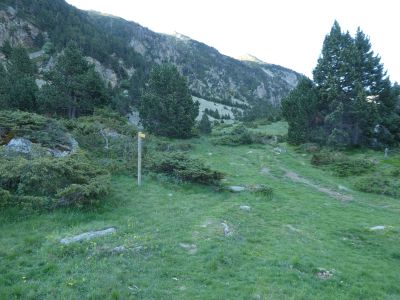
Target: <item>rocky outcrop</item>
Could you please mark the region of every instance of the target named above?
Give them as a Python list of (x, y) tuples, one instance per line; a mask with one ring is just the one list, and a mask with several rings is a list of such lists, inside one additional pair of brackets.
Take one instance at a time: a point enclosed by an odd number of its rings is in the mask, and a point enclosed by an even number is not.
[(86, 59), (89, 63), (94, 65), (96, 71), (100, 76), (106, 83), (110, 83), (113, 88), (117, 85), (118, 81), (118, 78), (116, 73), (111, 69), (104, 66), (97, 60), (91, 57), (86, 57)]
[[(219, 53), (216, 49), (178, 33), (170, 35), (156, 33), (136, 23), (126, 21), (120, 18), (89, 12), (80, 11), (61, 0), (54, 2), (50, 0), (32, 0), (20, 5), (18, 13), (12, 8), (0, 4), (0, 47), (6, 40), (10, 40), (13, 45), (20, 44), (31, 48), (40, 33), (47, 41), (53, 41), (57, 50), (65, 46), (51, 35), (63, 33), (64, 28), (60, 26), (68, 26), (69, 31), (77, 32), (84, 42), (80, 46), (86, 53), (88, 61), (94, 64), (96, 70), (106, 82), (110, 83), (112, 87), (117, 87), (120, 80), (127, 79), (135, 74), (138, 69), (147, 74), (154, 64), (169, 63), (175, 64), (179, 70), (187, 79), (192, 95), (210, 101), (242, 109), (262, 102), (268, 102), (279, 105), (281, 100), (297, 83), (301, 75), (291, 70), (275, 65), (265, 63), (253, 57), (246, 61), (238, 60)], [(31, 53), (31, 58), (38, 62), (39, 71), (44, 72), (49, 70), (53, 67), (59, 53), (55, 53), (49, 58), (41, 51)], [(104, 51), (96, 51), (101, 39), (104, 44)], [(88, 35), (94, 33), (95, 39)], [(40, 1), (40, 10), (37, 6)]]
[(215, 49), (181, 34), (177, 33), (170, 35), (156, 33), (133, 22), (129, 22), (122, 19), (102, 16), (91, 13), (91, 15), (105, 31), (113, 31), (117, 22), (119, 27), (124, 29), (124, 33), (129, 37), (126, 42), (134, 51), (143, 57), (145, 61), (152, 64), (171, 63), (176, 65), (182, 74), (187, 76), (189, 87), (193, 95), (200, 98), (229, 105), (238, 101), (247, 105), (259, 102), (268, 102), (279, 105), (281, 99), (288, 94), (290, 90), (296, 86), (301, 75), (289, 69), (266, 63), (254, 58), (251, 62), (237, 60), (220, 53)]
[(18, 17), (17, 16), (15, 9), (11, 7), (7, 7), (7, 9), (0, 10), (0, 46), (3, 46), (5, 41), (9, 41), (12, 46), (21, 45), (27, 47), (32, 47), (34, 43), (34, 40), (40, 32), (39, 29), (29, 22)]
[(9, 141), (9, 142), (5, 147), (6, 151), (10, 153), (18, 153), (27, 154), (31, 153), (32, 149), (32, 142), (24, 138), (14, 138)]
[(5, 152), (4, 152), (6, 156), (22, 156), (28, 158), (34, 158), (46, 156), (51, 156), (57, 158), (65, 157), (74, 153), (79, 148), (78, 143), (73, 137), (69, 135), (69, 139), (68, 144), (59, 144), (54, 147), (50, 148), (44, 147), (42, 145), (33, 143), (29, 140), (23, 137), (15, 137), (10, 140), (4, 147)]

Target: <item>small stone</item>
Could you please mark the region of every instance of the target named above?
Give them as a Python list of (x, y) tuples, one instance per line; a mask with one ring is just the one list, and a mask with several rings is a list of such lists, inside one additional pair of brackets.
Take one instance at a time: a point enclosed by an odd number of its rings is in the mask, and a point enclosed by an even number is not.
[(126, 250), (124, 246), (118, 246), (114, 248), (113, 248), (111, 252), (114, 254), (119, 254), (125, 251)]
[(248, 154), (252, 154), (254, 152), (252, 151), (251, 150), (246, 153)]
[(168, 197), (172, 197), (174, 195), (172, 193), (168, 193)]
[(229, 186), (228, 188), (231, 192), (235, 192), (236, 193), (241, 192), (246, 190), (246, 188), (242, 186)]
[(223, 222), (221, 224), (223, 228), (223, 231), (225, 236), (229, 236), (232, 235), (232, 232), (230, 228), (227, 223)]
[(378, 226), (371, 227), (370, 229), (371, 231), (375, 231), (384, 230), (386, 227), (382, 225), (378, 225)]
[(210, 152), (209, 151), (208, 155), (211, 156), (214, 154)]
[(319, 270), (316, 275), (319, 279), (325, 280), (330, 279), (333, 275), (334, 270), (328, 271), (330, 270), (326, 270), (322, 268), (319, 268)]
[(182, 243), (178, 244), (184, 249), (188, 251), (189, 254), (195, 254), (197, 251), (197, 246), (193, 244)]
[(287, 227), (287, 228), (294, 232), (298, 232), (302, 231), (289, 224), (285, 226)]
[(61, 239), (60, 242), (61, 244), (65, 244), (67, 245), (71, 243), (77, 242), (85, 240), (89, 240), (96, 237), (99, 237), (111, 234), (116, 232), (116, 229), (114, 228), (109, 228), (104, 230), (98, 231), (92, 231), (84, 233), (71, 237)]
[(266, 167), (262, 167), (264, 168), (261, 168), (260, 173), (263, 174), (269, 174), (270, 173), (270, 169)]
[(338, 185), (338, 189), (342, 191), (348, 191), (350, 190), (346, 187), (341, 185)]
[(240, 208), (241, 210), (246, 211), (250, 211), (251, 209), (251, 207), (246, 205), (241, 205)]

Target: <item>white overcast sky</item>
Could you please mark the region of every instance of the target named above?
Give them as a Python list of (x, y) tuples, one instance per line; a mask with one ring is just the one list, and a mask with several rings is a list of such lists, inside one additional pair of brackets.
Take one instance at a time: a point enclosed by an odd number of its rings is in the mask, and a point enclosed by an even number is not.
[(215, 48), (225, 55), (236, 57), (245, 54), (251, 54), (266, 62), (282, 65), (311, 77), (312, 70), (315, 66), (320, 53), (324, 37), (329, 31), (336, 18), (344, 31), (349, 31), (353, 36), (358, 26), (369, 36), (374, 52), (379, 54), (392, 81), (400, 81), (400, 1), (396, 0), (260, 0), (203, 0), (199, 1), (179, 0), (67, 0), (67, 2), (81, 9), (104, 12), (136, 22), (156, 32), (169, 33), (178, 32)]

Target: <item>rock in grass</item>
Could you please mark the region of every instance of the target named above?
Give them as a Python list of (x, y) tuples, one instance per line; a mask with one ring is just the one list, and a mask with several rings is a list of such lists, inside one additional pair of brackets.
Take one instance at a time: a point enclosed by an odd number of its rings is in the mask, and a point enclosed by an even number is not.
[(382, 225), (378, 225), (378, 226), (371, 227), (370, 229), (371, 231), (375, 231), (384, 230), (386, 227)]
[(229, 186), (228, 189), (229, 191), (234, 192), (236, 193), (241, 192), (246, 190), (246, 188), (242, 186)]
[(189, 254), (195, 254), (197, 251), (197, 246), (194, 244), (180, 243), (179, 246), (188, 251)]
[(73, 243), (85, 240), (89, 240), (93, 238), (99, 237), (111, 234), (116, 232), (116, 229), (112, 227), (104, 230), (96, 231), (92, 231), (80, 234), (75, 236), (69, 237), (64, 238), (60, 240), (60, 243), (63, 244), (67, 245)]
[(111, 250), (112, 254), (119, 254), (125, 252), (125, 250), (126, 250), (124, 246), (118, 246), (116, 247)]
[(12, 138), (6, 146), (6, 150), (18, 153), (30, 154), (32, 147), (32, 143), (31, 141), (24, 138)]
[(240, 210), (246, 211), (250, 211), (251, 209), (251, 207), (246, 205), (240, 205)]
[(325, 280), (330, 279), (333, 275), (335, 271), (336, 270), (326, 270), (323, 268), (319, 268), (319, 270), (316, 274), (316, 276), (320, 279)]
[(221, 224), (223, 228), (223, 231), (225, 236), (228, 236), (232, 235), (232, 231), (226, 222), (222, 222)]

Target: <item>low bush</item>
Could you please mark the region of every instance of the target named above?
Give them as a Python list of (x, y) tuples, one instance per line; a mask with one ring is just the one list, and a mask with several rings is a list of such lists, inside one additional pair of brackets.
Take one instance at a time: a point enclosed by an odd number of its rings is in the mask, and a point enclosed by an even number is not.
[(262, 184), (259, 185), (251, 186), (250, 185), (249, 190), (252, 192), (256, 194), (264, 197), (270, 200), (272, 199), (273, 195), (273, 189), (270, 187), (266, 185)]
[(22, 137), (27, 139), (34, 143), (36, 143), (48, 148), (56, 148), (60, 145), (66, 145), (70, 146), (71, 140), (65, 127), (58, 121), (54, 119), (48, 118), (32, 113), (17, 111), (12, 111), (2, 110), (0, 113), (0, 145), (6, 145), (13, 137)]
[(253, 132), (251, 133), (252, 143), (261, 144), (272, 144), (274, 145), (278, 143), (286, 142), (286, 136), (278, 135), (274, 135), (263, 132)]
[(314, 143), (306, 143), (298, 146), (298, 150), (302, 151), (300, 152), (312, 153), (316, 153), (320, 151), (320, 146), (318, 144)]
[(183, 152), (189, 151), (193, 149), (193, 145), (189, 143), (180, 143), (178, 144), (174, 143), (170, 143), (162, 141), (157, 141), (155, 144), (155, 151), (166, 152), (184, 151)]
[(314, 154), (313, 155), (311, 158), (311, 164), (317, 166), (324, 166), (332, 164), (337, 160), (339, 155), (340, 155), (338, 152), (322, 151)]
[(29, 206), (35, 209), (52, 209), (61, 206), (65, 206), (82, 207), (98, 203), (102, 197), (108, 193), (110, 182), (110, 177), (108, 173), (91, 162), (86, 156), (81, 153), (77, 153), (61, 158), (45, 157), (29, 160), (22, 157), (4, 158), (0, 158), (0, 195), (5, 196), (1, 201), (1, 206), (18, 206), (25, 207)]
[(374, 164), (370, 161), (366, 159), (352, 159), (346, 158), (341, 160), (337, 161), (330, 166), (331, 170), (337, 175), (341, 177), (355, 176), (360, 175), (366, 173), (370, 171), (374, 168)]
[(251, 131), (247, 129), (244, 125), (239, 125), (235, 127), (230, 131), (226, 131), (222, 132), (218, 135), (211, 141), (215, 144), (220, 145), (225, 145), (234, 146), (238, 145), (259, 144), (274, 144), (284, 142), (286, 141), (286, 136), (278, 135), (273, 135), (266, 132), (256, 131)]
[(210, 185), (218, 185), (223, 177), (222, 173), (218, 171), (212, 170), (208, 167), (200, 160), (191, 158), (181, 152), (171, 152), (169, 153), (163, 153), (162, 155), (158, 155), (152, 158), (149, 163), (149, 169), (157, 173), (165, 174), (176, 179), (188, 182)]
[(253, 142), (252, 138), (251, 133), (246, 127), (242, 125), (238, 125), (229, 133), (224, 134), (218, 137), (213, 139), (212, 143), (219, 145), (228, 145), (232, 146), (239, 145), (245, 145), (252, 144)]
[(344, 177), (360, 175), (368, 172), (374, 169), (374, 163), (367, 159), (355, 158), (351, 158), (339, 152), (328, 151), (324, 150), (314, 154), (311, 159), (311, 164), (318, 166), (324, 166), (328, 169), (334, 172), (336, 176)]
[(357, 190), (364, 192), (391, 196), (396, 197), (400, 197), (400, 181), (395, 179), (383, 176), (380, 174), (372, 174), (372, 175), (364, 177), (359, 178), (355, 181), (354, 185)]
[(137, 131), (135, 127), (127, 122), (127, 119), (122, 117), (118, 114), (108, 110), (100, 109), (95, 111), (94, 115), (78, 118), (78, 119), (66, 122), (66, 127), (72, 131), (81, 148), (85, 149), (97, 162), (109, 171), (113, 173), (117, 173), (134, 170), (137, 167), (135, 161), (137, 153)]

